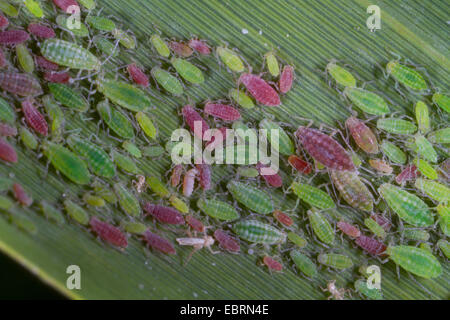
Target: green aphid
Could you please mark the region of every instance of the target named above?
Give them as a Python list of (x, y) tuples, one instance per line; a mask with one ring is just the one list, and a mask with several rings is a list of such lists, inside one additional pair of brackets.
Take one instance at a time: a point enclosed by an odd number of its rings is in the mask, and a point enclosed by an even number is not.
[(136, 158), (142, 158), (142, 153), (138, 147), (133, 143), (130, 141), (124, 141), (122, 144), (123, 149), (125, 150), (131, 155)]
[(297, 234), (291, 231), (292, 232), (288, 232), (287, 237), (290, 241), (300, 248), (304, 248), (308, 244), (307, 240), (303, 238)]
[(149, 146), (145, 147), (142, 151), (144, 156), (149, 157), (158, 157), (164, 154), (165, 153), (165, 149), (163, 147), (156, 145), (158, 146)]
[(349, 268), (353, 266), (353, 263), (351, 259), (347, 256), (340, 254), (331, 253), (327, 254), (320, 254), (318, 257), (318, 262), (327, 266), (330, 267), (337, 269), (342, 270)]
[(351, 206), (358, 209), (370, 212), (373, 210), (373, 197), (371, 193), (365, 184), (361, 180), (356, 172), (344, 171), (331, 170), (330, 176), (334, 185), (338, 190), (342, 198)]
[(9, 123), (7, 124), (12, 124), (14, 123), (16, 118), (16, 114), (15, 112), (8, 102), (1, 97), (0, 98), (0, 121), (5, 122)]
[(413, 123), (409, 121), (401, 119), (390, 117), (392, 118), (384, 118), (378, 119), (377, 124), (377, 128), (393, 134), (412, 134), (416, 132), (417, 130), (417, 126)]
[(131, 216), (136, 217), (140, 216), (141, 212), (141, 208), (138, 200), (124, 185), (120, 183), (116, 183), (115, 185), (114, 183), (114, 189), (119, 201), (119, 203), (121, 207), (125, 213)]
[(132, 36), (128, 34), (124, 31), (116, 28), (116, 29), (112, 31), (113, 36), (118, 40), (119, 40), (120, 44), (123, 46), (127, 49), (131, 49), (131, 50), (136, 48), (136, 39)]
[(19, 64), (23, 71), (27, 72), (28, 73), (33, 73), (35, 66), (33, 57), (27, 47), (23, 44), (17, 44), (15, 50), (16, 48), (16, 54)]
[(264, 214), (271, 214), (274, 210), (273, 204), (270, 195), (266, 192), (255, 187), (247, 184), (235, 181), (230, 181), (227, 185), (227, 189), (238, 202), (242, 204), (249, 209), (257, 213)]
[(84, 194), (82, 198), (85, 203), (91, 206), (96, 207), (104, 207), (106, 203), (105, 204), (105, 200), (102, 197), (94, 195), (89, 192), (88, 192)]
[(136, 112), (135, 118), (139, 125), (142, 130), (149, 138), (154, 139), (156, 138), (157, 132), (152, 120), (143, 112), (141, 111), (137, 113)]
[(419, 248), (426, 250), (431, 253), (433, 253), (433, 250), (430, 244), (426, 242), (422, 242), (419, 244)]
[(218, 55), (224, 64), (231, 70), (235, 72), (243, 72), (245, 68), (242, 60), (237, 53), (234, 52), (234, 51), (224, 47), (217, 47), (216, 51)]
[(44, 200), (42, 200), (39, 204), (42, 213), (47, 219), (52, 221), (56, 223), (57, 225), (61, 225), (65, 223), (65, 220), (63, 215), (60, 210), (56, 209), (56, 208), (49, 204)]
[(352, 161), (354, 164), (356, 168), (358, 168), (362, 165), (362, 161), (359, 156), (358, 156), (356, 152), (352, 152), (351, 155)]
[(173, 66), (180, 76), (185, 80), (191, 83), (196, 84), (202, 84), (204, 81), (204, 77), (202, 72), (200, 69), (190, 62), (184, 59), (178, 58), (172, 58), (171, 62)]
[(293, 250), (290, 252), (290, 256), (293, 261), (298, 269), (307, 276), (311, 278), (315, 277), (317, 274), (317, 269), (316, 265), (312, 262), (310, 258), (309, 258), (298, 250)]
[(438, 155), (437, 154), (433, 147), (432, 143), (426, 139), (423, 135), (417, 134), (415, 137), (414, 142), (411, 146), (411, 147), (420, 157), (433, 163), (436, 163), (438, 159)]
[(0, 195), (0, 210), (4, 210), (7, 211), (12, 208), (12, 207), (14, 204), (12, 200), (7, 197)]
[(446, 203), (450, 202), (450, 189), (445, 185), (438, 182), (425, 179), (421, 178), (417, 178), (415, 182), (415, 187), (422, 192), (426, 194), (431, 198), (441, 203)]
[(249, 135), (254, 132), (254, 131), (249, 128), (244, 122), (239, 120), (240, 121), (234, 121), (231, 128), (235, 130), (235, 135), (238, 139), (239, 144), (256, 143), (258, 142), (256, 140), (257, 138), (255, 134), (255, 141), (251, 141)]
[(427, 231), (423, 230), (411, 229), (404, 229), (402, 232), (402, 236), (407, 239), (411, 240), (422, 241), (427, 241), (430, 239), (430, 235)]
[(296, 195), (302, 200), (314, 207), (321, 209), (327, 209), (334, 208), (335, 204), (332, 198), (327, 193), (323, 191), (318, 188), (311, 186), (307, 184), (303, 184), (295, 182), (292, 182), (291, 188)]
[(265, 56), (265, 60), (270, 74), (274, 77), (278, 77), (280, 73), (280, 71), (279, 64), (275, 55), (272, 51), (270, 52), (268, 52)]
[(96, 195), (100, 196), (101, 197), (106, 201), (109, 203), (114, 204), (117, 202), (117, 198), (115, 194), (110, 188), (111, 187), (103, 185), (96, 181), (93, 185), (93, 189)]
[(311, 227), (316, 235), (319, 239), (321, 241), (325, 243), (330, 245), (334, 243), (335, 238), (335, 234), (333, 229), (331, 225), (325, 217), (323, 217), (319, 211), (313, 208), (307, 211), (307, 213)]
[(406, 270), (418, 276), (425, 278), (436, 278), (442, 274), (442, 267), (436, 257), (426, 250), (412, 246), (401, 245), (399, 246), (389, 246), (386, 251), (387, 255), (389, 255), (391, 260)]
[(65, 120), (64, 113), (54, 99), (50, 95), (46, 95), (42, 97), (42, 102), (48, 116), (51, 121), (51, 131), (53, 135), (57, 140), (61, 137)]
[[(271, 141), (273, 139), (278, 142), (278, 149), (273, 144), (272, 147), (280, 153), (287, 156), (291, 155), (295, 153), (295, 148), (294, 144), (291, 139), (288, 135), (283, 128), (276, 123), (272, 121), (267, 119), (263, 119), (259, 125), (261, 129), (267, 129), (267, 141)], [(278, 139), (271, 138), (273, 133), (272, 130), (276, 131), (278, 134)]]
[(113, 178), (116, 174), (116, 168), (113, 162), (110, 158), (108, 154), (100, 147), (90, 142), (87, 139), (72, 135), (67, 138), (67, 143), (72, 151), (73, 151), (85, 160), (92, 172), (97, 175), (102, 177), (109, 178)]
[(98, 103), (97, 108), (101, 118), (107, 125), (110, 129), (120, 137), (126, 139), (132, 139), (135, 137), (134, 130), (133, 126), (129, 119), (120, 112), (110, 105), (108, 101), (105, 100)]
[(440, 129), (430, 133), (428, 136), (428, 141), (432, 143), (439, 144), (450, 144), (450, 127), (448, 127), (446, 128)]
[(58, 39), (50, 39), (43, 42), (41, 49), (42, 55), (47, 59), (61, 66), (69, 67), (73, 69), (88, 70), (100, 70), (101, 64), (97, 57), (82, 47), (74, 43)]
[(189, 207), (187, 203), (181, 199), (174, 195), (171, 195), (168, 200), (172, 207), (173, 207), (183, 214), (187, 214), (189, 211)]
[(89, 37), (89, 30), (86, 26), (86, 25), (80, 22), (79, 26), (78, 24), (73, 26), (68, 23), (69, 21), (68, 16), (62, 15), (58, 15), (56, 18), (56, 22), (58, 26), (64, 29), (69, 31), (76, 37), (84, 38)]
[(255, 105), (252, 99), (242, 91), (237, 89), (230, 89), (229, 94), (229, 95), (233, 101), (234, 101), (240, 106), (246, 109), (251, 109), (255, 107)]
[(255, 178), (259, 176), (259, 173), (257, 169), (249, 167), (239, 167), (237, 171), (238, 176), (249, 178)]
[(161, 198), (165, 198), (170, 196), (170, 191), (168, 190), (166, 186), (158, 177), (154, 176), (149, 176), (146, 180), (146, 182), (150, 189)]
[(450, 236), (450, 207), (449, 205), (439, 204), (436, 209), (439, 216), (439, 223), (441, 230), (446, 236)]
[(35, 0), (23, 0), (24, 4), (27, 9), (34, 17), (38, 18), (42, 18), (44, 15), (44, 13), (41, 7), (39, 2)]
[(447, 241), (443, 239), (440, 239), (437, 243), (437, 244), (439, 248), (446, 257), (448, 259), (450, 259), (450, 242)]
[(448, 113), (450, 113), (450, 96), (442, 94), (436, 93), (434, 95), (433, 93), (432, 99), (433, 103), (434, 103), (443, 110)]
[(355, 290), (364, 296), (372, 300), (383, 300), (383, 296), (381, 290), (374, 288), (370, 289), (367, 284), (367, 280), (358, 279), (354, 284)]
[(379, 225), (376, 221), (370, 218), (366, 218), (365, 220), (364, 218), (364, 223), (367, 228), (378, 237), (381, 239), (385, 239), (386, 235), (386, 232), (383, 227)]
[(167, 91), (172, 94), (176, 96), (182, 95), (184, 91), (183, 85), (181, 83), (179, 79), (167, 71), (162, 69), (159, 67), (154, 67), (151, 71), (152, 76), (153, 76), (158, 83), (160, 85)]
[(141, 173), (141, 171), (137, 166), (135, 162), (130, 158), (121, 154), (121, 153), (117, 152), (113, 150), (111, 155), (115, 164), (121, 169), (128, 173), (137, 174)]
[(89, 109), (89, 105), (86, 99), (79, 93), (70, 87), (64, 84), (56, 83), (49, 83), (48, 86), (55, 99), (63, 105), (69, 108), (80, 112), (84, 112)]
[(99, 50), (105, 55), (108, 57), (115, 57), (119, 54), (120, 50), (118, 46), (117, 48), (114, 43), (105, 38), (101, 36), (95, 36), (92, 40), (98, 50)]
[(100, 31), (111, 32), (115, 30), (116, 28), (116, 24), (110, 19), (104, 17), (98, 16), (87, 16), (85, 22), (95, 29), (99, 30)]
[(209, 216), (223, 221), (230, 221), (238, 219), (240, 216), (234, 207), (223, 201), (212, 199), (199, 199), (197, 203), (198, 208)]
[(340, 85), (344, 87), (349, 87), (353, 88), (356, 87), (356, 80), (355, 78), (349, 71), (342, 67), (337, 65), (335, 60), (332, 60), (327, 66), (326, 68), (327, 72), (331, 75), (338, 85)]
[(416, 104), (415, 109), (416, 120), (419, 128), (419, 130), (422, 134), (426, 134), (430, 129), (430, 122), (429, 111), (428, 107), (424, 102), (420, 101), (419, 100)]
[(392, 163), (401, 164), (405, 164), (407, 160), (407, 155), (398, 147), (394, 144), (386, 140), (383, 140), (381, 145), (381, 149), (383, 153)]
[(78, 156), (61, 145), (47, 141), (42, 144), (43, 153), (57, 170), (64, 174), (67, 178), (74, 182), (78, 184), (88, 184), (90, 181), (90, 174), (88, 170), (87, 166)]
[(109, 79), (99, 79), (96, 81), (98, 90), (105, 95), (105, 97), (122, 107), (135, 112), (143, 111), (147, 110), (151, 103), (149, 98), (144, 91), (137, 87), (125, 82)]
[(19, 129), (19, 133), (21, 140), (26, 147), (31, 150), (36, 150), (38, 146), (38, 141), (34, 134), (29, 130), (25, 127), (21, 126)]
[(11, 189), (13, 185), (14, 181), (8, 178), (0, 176), (0, 192), (7, 191)]
[(13, 6), (5, 1), (1, 1), (0, 4), (0, 11), (1, 11), (8, 16), (13, 17), (17, 17), (19, 13), (17, 9)]
[(286, 234), (274, 227), (256, 220), (247, 220), (238, 222), (233, 225), (233, 231), (241, 238), (250, 242), (256, 243), (269, 244), (275, 244), (284, 243), (286, 238)]
[(32, 234), (36, 234), (38, 230), (36, 226), (33, 222), (33, 221), (26, 217), (22, 216), (15, 215), (11, 215), (11, 222), (17, 226), (20, 229), (28, 233)]
[(143, 234), (148, 228), (147, 227), (147, 226), (142, 223), (138, 222), (123, 222), (121, 223), (123, 226), (125, 231), (128, 233), (139, 235)]
[(432, 180), (436, 180), (438, 178), (438, 174), (434, 167), (428, 162), (424, 159), (415, 158), (413, 161), (414, 165), (416, 166), (420, 173), (424, 175), (426, 177)]
[(390, 61), (386, 66), (386, 70), (388, 74), (393, 76), (395, 80), (402, 84), (408, 88), (418, 91), (423, 90), (427, 90), (428, 86), (420, 73), (413, 69), (407, 66), (401, 64), (397, 61)]
[(77, 222), (82, 225), (88, 225), (89, 221), (89, 215), (83, 208), (72, 201), (68, 199), (67, 198), (64, 202), (64, 206), (66, 210), (68, 215)]
[(372, 92), (359, 88), (346, 87), (344, 91), (344, 95), (357, 107), (364, 112), (373, 115), (383, 115), (389, 113), (390, 109), (384, 99), (380, 96)]
[(391, 184), (385, 183), (379, 187), (378, 191), (387, 203), (390, 208), (404, 221), (412, 225), (420, 227), (426, 227), (432, 225), (434, 222), (433, 216), (425, 202), (418, 197), (402, 189)]
[(96, 4), (95, 0), (78, 0), (79, 3), (87, 9), (89, 10), (93, 10), (96, 6)]
[(161, 39), (161, 37), (157, 34), (153, 34), (150, 39), (152, 44), (156, 50), (159, 55), (163, 57), (168, 58), (170, 55), (170, 50), (165, 41)]

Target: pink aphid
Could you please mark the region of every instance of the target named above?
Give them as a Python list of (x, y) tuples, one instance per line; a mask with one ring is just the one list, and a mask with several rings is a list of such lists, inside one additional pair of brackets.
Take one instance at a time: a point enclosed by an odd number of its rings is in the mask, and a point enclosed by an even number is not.
[(211, 189), (212, 185), (211, 184), (211, 166), (205, 163), (201, 164), (197, 164), (196, 167), (198, 171), (198, 178), (201, 189), (206, 191)]
[(362, 248), (362, 249), (370, 254), (375, 256), (380, 255), (384, 253), (386, 249), (386, 245), (383, 243), (373, 238), (368, 237), (364, 235), (362, 235), (355, 240), (356, 244)]
[(47, 26), (35, 23), (30, 23), (32, 24), (29, 24), (27, 29), (29, 33), (33, 34), (35, 36), (40, 38), (47, 39), (54, 38), (56, 35), (53, 29)]
[(170, 48), (176, 55), (183, 57), (188, 57), (192, 55), (193, 53), (193, 51), (189, 46), (182, 42), (172, 41), (168, 43)]
[(137, 65), (133, 63), (134, 64), (130, 64), (127, 66), (127, 70), (131, 78), (135, 83), (144, 87), (148, 87), (149, 85), (149, 79), (145, 74)]
[(8, 31), (4, 31), (0, 32), (0, 44), (7, 45), (16, 45), (24, 42), (28, 40), (29, 39), (29, 35), (26, 31), (20, 30), (6, 30)]
[[(217, 128), (218, 131), (220, 131), (220, 135), (217, 131), (214, 135), (213, 132), (211, 138), (206, 144), (206, 146), (208, 150), (212, 150), (215, 149), (221, 142), (223, 145), (223, 141), (225, 141), (227, 136), (227, 128), (225, 127), (220, 127), (222, 128)], [(207, 137), (204, 138), (207, 139)]]
[(208, 129), (209, 131), (209, 126), (207, 123), (195, 109), (191, 106), (187, 105), (183, 107), (182, 112), (185, 121), (195, 135), (203, 140), (204, 134)]
[(62, 84), (69, 83), (69, 82), (71, 78), (69, 73), (67, 72), (58, 72), (50, 71), (44, 73), (44, 79), (49, 82), (56, 83), (64, 83)]
[(378, 143), (376, 137), (370, 128), (365, 125), (364, 122), (354, 117), (351, 117), (346, 120), (345, 124), (353, 138), (356, 144), (364, 151), (371, 154), (375, 154), (379, 152)]
[(42, 69), (53, 71), (57, 71), (59, 69), (59, 65), (46, 59), (45, 57), (41, 56), (35, 56), (35, 61), (38, 66)]
[(221, 119), (225, 121), (233, 121), (237, 120), (241, 118), (240, 112), (232, 106), (224, 104), (208, 103), (207, 103), (204, 108), (204, 112), (209, 115), (213, 116), (213, 117)]
[(392, 166), (391, 166), (386, 162), (380, 159), (370, 159), (369, 161), (369, 165), (380, 173), (389, 175), (392, 174), (393, 170)]
[(308, 175), (309, 174), (312, 172), (312, 168), (311, 164), (310, 164), (299, 157), (295, 155), (291, 155), (288, 159), (289, 164), (300, 173)]
[(259, 77), (255, 75), (245, 73), (240, 76), (238, 83), (243, 83), (246, 88), (255, 99), (259, 103), (266, 106), (279, 106), (281, 103), (280, 98), (278, 94), (274, 88), (269, 85), (266, 81)]
[(126, 235), (119, 229), (110, 224), (107, 223), (100, 220), (95, 217), (91, 217), (89, 224), (92, 230), (103, 240), (111, 244), (123, 248), (127, 248), (128, 244)]
[(0, 75), (0, 87), (6, 91), (15, 94), (22, 96), (34, 96), (42, 94), (42, 89), (39, 82), (34, 77), (29, 74), (25, 73), (7, 72), (2, 72)]
[(196, 178), (198, 173), (198, 170), (194, 168), (188, 170), (185, 175), (183, 181), (183, 195), (186, 197), (190, 197), (192, 194), (194, 189), (195, 181)]
[(290, 226), (292, 226), (294, 222), (293, 219), (286, 214), (279, 210), (275, 210), (273, 213), (274, 218), (282, 224), (289, 227)]
[(267, 184), (271, 187), (277, 188), (282, 186), (283, 182), (281, 176), (273, 170), (270, 166), (264, 165), (259, 162), (256, 164), (256, 168), (261, 176), (262, 177), (263, 177)]
[(32, 100), (24, 100), (22, 103), (22, 110), (25, 116), (25, 118), (29, 126), (37, 132), (44, 136), (48, 136), (48, 125), (43, 115), (34, 107), (33, 102)]
[(238, 241), (234, 238), (220, 229), (216, 229), (214, 233), (214, 237), (222, 248), (231, 252), (239, 252), (240, 250), (240, 246)]
[(353, 226), (353, 225), (343, 221), (339, 221), (337, 224), (337, 226), (342, 232), (348, 236), (353, 238), (357, 238), (361, 236), (361, 233), (357, 226)]
[(265, 256), (263, 259), (263, 263), (271, 270), (276, 271), (282, 271), (283, 267), (283, 265), (279, 262), (275, 260), (269, 256)]
[(202, 222), (191, 215), (187, 215), (189, 216), (186, 216), (186, 221), (189, 226), (194, 230), (198, 232), (203, 232), (205, 231), (205, 227), (203, 223)]
[(53, 3), (62, 10), (67, 13), (70, 13), (66, 10), (71, 6), (79, 6), (76, 0), (53, 0)]
[(4, 123), (0, 123), (0, 135), (6, 137), (16, 136), (18, 132), (17, 133), (17, 128)]
[(22, 205), (26, 207), (28, 207), (33, 203), (33, 199), (28, 195), (20, 184), (16, 183), (14, 183), (13, 186), (13, 193), (16, 200)]
[(389, 231), (391, 227), (391, 222), (386, 218), (378, 214), (373, 214), (369, 217), (378, 223), (385, 231)]
[(397, 183), (402, 185), (403, 184), (408, 181), (413, 180), (417, 178), (419, 174), (419, 172), (417, 168), (413, 163), (412, 165), (408, 165), (401, 173), (396, 176), (395, 180)]
[(191, 39), (188, 44), (189, 46), (197, 52), (203, 55), (207, 55), (211, 54), (211, 51), (210, 47), (206, 44), (206, 41), (195, 39)]
[(0, 159), (11, 163), (17, 163), (18, 157), (17, 159), (17, 154), (14, 148), (7, 142), (1, 138), (0, 139)]
[(176, 253), (175, 249), (171, 243), (167, 240), (158, 235), (151, 232), (151, 231), (148, 230), (144, 232), (143, 236), (148, 245), (154, 249), (166, 254), (174, 254)]
[(174, 187), (178, 186), (180, 182), (182, 173), (183, 171), (183, 166), (180, 164), (176, 164), (178, 165), (175, 165), (172, 171), (171, 177), (170, 182), (171, 180), (171, 186)]
[(285, 94), (291, 90), (293, 84), (294, 78), (294, 70), (293, 66), (285, 65), (280, 76), (279, 85), (279, 89), (281, 93)]
[(1, 47), (0, 50), (0, 68), (2, 68), (6, 66), (6, 58), (2, 49)]
[(0, 30), (3, 30), (8, 27), (9, 23), (9, 21), (5, 16), (0, 13)]
[(183, 216), (180, 212), (175, 209), (168, 207), (160, 205), (156, 205), (146, 202), (144, 205), (144, 209), (148, 214), (145, 216), (151, 215), (157, 220), (162, 223), (177, 225), (186, 224)]

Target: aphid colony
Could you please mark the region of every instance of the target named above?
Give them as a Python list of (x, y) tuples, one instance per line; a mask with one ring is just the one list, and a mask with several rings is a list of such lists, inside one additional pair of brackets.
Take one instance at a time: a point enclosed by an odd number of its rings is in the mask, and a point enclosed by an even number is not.
[[(264, 56), (264, 75), (255, 75), (239, 52), (226, 46), (211, 47), (206, 41), (194, 38), (187, 41), (167, 40), (158, 32), (150, 36), (150, 42), (161, 63), (147, 70), (136, 61), (129, 63), (119, 79), (107, 78), (110, 62), (116, 62), (119, 50), (127, 50), (130, 55), (139, 43), (133, 35), (121, 29), (113, 18), (95, 15), (95, 1), (81, 1), (85, 15), (80, 27), (74, 30), (68, 23), (68, 15), (62, 13), (71, 5), (78, 5), (77, 1), (52, 0), (59, 14), (56, 18), (56, 30), (45, 20), (38, 2), (26, 0), (25, 7), (38, 21), (21, 28), (10, 25), (7, 17), (0, 15), (0, 84), (4, 94), (0, 99), (0, 159), (8, 166), (20, 161), (16, 149), (19, 144), (33, 152), (39, 152), (68, 181), (86, 187), (81, 197), (70, 196), (57, 205), (40, 198), (35, 202), (24, 186), (9, 178), (1, 178), (0, 208), (19, 227), (31, 233), (38, 231), (30, 219), (16, 212), (14, 203), (5, 192), (9, 191), (21, 207), (37, 206), (47, 219), (62, 226), (66, 219), (59, 208), (63, 209), (71, 221), (87, 227), (100, 239), (122, 250), (127, 249), (129, 236), (139, 239), (152, 250), (167, 254), (176, 254), (175, 244), (155, 228), (146, 226), (149, 219), (174, 229), (185, 228), (190, 236), (176, 238), (179, 245), (193, 247), (194, 252), (206, 247), (215, 254), (216, 241), (222, 252), (241, 253), (241, 240), (254, 244), (263, 264), (271, 271), (279, 272), (284, 269), (282, 257), (286, 258), (307, 278), (317, 277), (320, 266), (342, 271), (359, 262), (336, 250), (336, 227), (366, 253), (373, 257), (386, 256), (407, 271), (419, 277), (434, 278), (442, 274), (442, 266), (433, 253), (436, 249), (448, 258), (450, 218), (448, 179), (450, 175), (448, 159), (438, 165), (450, 142), (450, 129), (444, 126), (433, 127), (431, 115), (444, 112), (442, 118), (447, 119), (450, 108), (450, 97), (435, 92), (428, 102), (425, 98), (430, 92), (426, 81), (416, 69), (397, 60), (386, 64), (386, 75), (394, 78), (397, 89), (421, 93), (411, 105), (415, 118), (388, 116), (391, 108), (381, 95), (359, 87), (354, 75), (333, 60), (325, 68), (333, 84), (366, 120), (355, 111), (344, 123), (348, 135), (331, 135), (324, 130), (296, 124), (295, 130), (268, 118), (259, 121), (259, 128), (279, 130), (278, 150), (291, 177), (284, 173), (262, 174), (265, 164), (259, 163), (236, 167), (235, 177), (222, 184), (213, 184), (213, 167), (206, 164), (174, 165), (167, 180), (144, 172), (140, 166), (147, 157), (155, 158), (171, 152), (170, 142), (164, 148), (157, 144), (160, 137), (149, 107), (155, 104), (151, 97), (154, 87), (167, 95), (182, 96), (188, 86), (202, 85), (206, 75), (194, 61), (214, 58), (236, 77), (237, 88), (231, 88), (228, 99), (206, 102), (202, 110), (189, 103), (179, 108), (185, 125), (208, 146), (219, 142), (205, 137), (205, 133), (214, 123), (223, 134), (229, 128), (251, 129), (243, 122), (241, 113), (247, 109), (278, 107), (295, 82), (294, 68), (271, 51)], [(110, 137), (120, 142), (120, 149), (107, 150), (101, 143), (77, 131), (66, 132), (65, 114), (76, 112), (82, 116), (92, 111)], [(310, 209), (302, 211), (284, 207), (272, 199), (272, 190), (281, 190)], [(360, 222), (336, 218), (336, 207), (349, 206), (362, 215)], [(382, 291), (369, 289), (362, 279), (355, 281), (355, 291), (370, 299), (382, 299)], [(109, 206), (118, 206), (125, 215), (119, 219), (93, 216), (92, 212), (105, 210)], [(348, 291), (331, 281), (326, 286), (332, 298), (341, 300), (348, 297)], [(334, 191), (313, 185), (315, 175), (328, 176)], [(319, 243), (325, 249), (316, 253), (305, 248), (309, 241)], [(15, 8), (6, 5), (0, 8), (6, 16), (15, 16)], [(297, 224), (298, 218), (306, 219), (310, 237)], [(436, 248), (428, 249), (423, 246), (439, 238)], [(383, 211), (377, 203), (378, 195), (387, 206)], [(195, 121), (203, 123), (201, 133), (195, 130)], [(373, 178), (374, 187), (362, 177), (368, 174)], [(365, 153), (361, 155), (350, 149), (353, 144)], [(117, 181), (118, 173), (133, 178)], [(93, 48), (79, 45), (88, 39)], [(427, 106), (432, 103), (438, 107), (435, 113)], [(391, 228), (398, 226), (398, 235)], [(18, 102), (20, 111), (13, 108)]]

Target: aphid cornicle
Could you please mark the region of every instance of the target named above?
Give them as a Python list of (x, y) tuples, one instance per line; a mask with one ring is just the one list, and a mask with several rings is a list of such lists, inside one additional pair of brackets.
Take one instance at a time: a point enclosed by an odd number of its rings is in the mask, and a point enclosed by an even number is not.
[(59, 65), (82, 70), (96, 70), (100, 69), (101, 64), (97, 57), (87, 50), (80, 46), (74, 43), (58, 39), (49, 39), (44, 41), (41, 48), (42, 55), (47, 59)]
[(280, 98), (278, 94), (273, 87), (272, 87), (264, 80), (258, 76), (248, 73), (243, 73), (238, 80), (238, 84), (242, 83), (253, 97), (254, 97), (256, 101), (263, 105), (268, 106), (279, 106), (281, 103)]
[(231, 70), (235, 72), (243, 72), (245, 68), (242, 60), (234, 51), (224, 47), (218, 47), (217, 46), (216, 51), (218, 55), (224, 64)]
[(318, 262), (327, 266), (330, 267), (341, 270), (349, 268), (353, 266), (353, 264), (352, 259), (345, 255), (332, 253), (327, 253), (329, 254), (320, 254), (318, 257)]
[(286, 234), (283, 232), (268, 224), (266, 224), (256, 220), (247, 220), (238, 222), (233, 225), (233, 231), (241, 238), (250, 242), (266, 244), (271, 244), (284, 243), (286, 239)]
[(373, 197), (366, 185), (362, 182), (357, 173), (353, 172), (345, 171), (330, 170), (330, 176), (334, 185), (338, 190), (343, 199), (351, 206), (369, 212), (373, 210)]
[(64, 206), (67, 213), (71, 218), (80, 224), (84, 225), (88, 225), (89, 223), (89, 214), (81, 207), (72, 201), (68, 199), (67, 198), (64, 202)]
[(381, 145), (381, 149), (383, 153), (392, 163), (403, 164), (406, 162), (407, 158), (406, 154), (398, 147), (394, 144), (384, 139)]
[(141, 212), (141, 208), (138, 199), (121, 183), (117, 183), (115, 184), (114, 185), (114, 190), (118, 198), (121, 207), (125, 213), (131, 216), (136, 217), (140, 216)]
[(202, 72), (200, 69), (190, 62), (184, 59), (178, 58), (172, 58), (171, 62), (173, 66), (180, 76), (185, 80), (191, 83), (196, 84), (202, 84), (204, 81), (204, 77)]
[(424, 193), (428, 195), (432, 199), (442, 203), (446, 203), (450, 202), (450, 189), (445, 185), (438, 182), (421, 178), (417, 178), (415, 182), (415, 187)]
[(109, 104), (108, 100), (104, 100), (99, 102), (97, 106), (97, 110), (99, 113), (102, 120), (106, 123), (108, 127), (112, 130), (120, 137), (126, 139), (133, 139), (135, 135), (133, 126), (129, 120), (121, 113)]
[(202, 199), (200, 198), (197, 202), (198, 208), (209, 216), (220, 220), (227, 221), (237, 220), (240, 216), (234, 207), (223, 201), (218, 200), (214, 199)]
[(421, 74), (415, 70), (405, 65), (401, 64), (397, 61), (390, 61), (386, 66), (386, 70), (388, 74), (393, 76), (395, 80), (402, 84), (408, 88), (414, 90), (419, 91), (428, 89), (427, 85)]
[(158, 54), (163, 57), (168, 58), (170, 55), (170, 50), (167, 45), (165, 41), (161, 39), (161, 37), (157, 34), (153, 34), (150, 38), (151, 41)]
[(39, 82), (36, 78), (31, 75), (27, 73), (5, 72), (0, 72), (0, 87), (4, 90), (14, 94), (27, 97), (28, 96), (37, 96), (43, 93), (41, 86)]
[(372, 92), (359, 88), (346, 87), (344, 91), (344, 95), (349, 98), (352, 103), (362, 111), (372, 115), (382, 115), (386, 114), (390, 112), (390, 110), (384, 99), (380, 96)]
[(336, 60), (332, 59), (327, 65), (326, 68), (327, 72), (331, 75), (338, 85), (340, 85), (344, 87), (356, 87), (356, 80), (355, 78), (349, 71), (342, 67), (336, 64)]
[(252, 211), (262, 214), (269, 214), (274, 211), (273, 204), (270, 195), (266, 192), (255, 187), (250, 185), (235, 181), (231, 181), (227, 185), (228, 190), (236, 200)]
[(320, 212), (313, 208), (307, 212), (307, 213), (311, 227), (315, 234), (319, 239), (321, 241), (329, 245), (334, 244), (335, 236), (334, 231), (332, 227), (326, 218), (322, 216)]
[(83, 112), (88, 111), (89, 105), (85, 98), (79, 93), (70, 87), (66, 85), (58, 83), (50, 83), (48, 86), (55, 99), (63, 105), (67, 107), (76, 111)]
[(416, 119), (419, 129), (419, 130), (422, 134), (426, 134), (430, 129), (430, 122), (429, 111), (427, 105), (422, 101), (418, 101), (415, 106), (415, 111)]
[(450, 96), (444, 94), (436, 93), (434, 95), (433, 93), (432, 99), (433, 103), (434, 103), (443, 110), (448, 113), (450, 113)]
[(331, 197), (325, 192), (320, 189), (310, 185), (293, 182), (291, 188), (298, 197), (312, 206), (321, 209), (327, 209), (334, 208), (335, 204)]
[(311, 278), (315, 277), (317, 274), (317, 269), (316, 265), (312, 262), (310, 258), (309, 258), (298, 250), (293, 250), (290, 252), (290, 256), (293, 261), (298, 269), (307, 276)]
[(430, 133), (427, 138), (429, 142), (437, 144), (449, 144), (450, 142), (450, 127), (448, 127), (446, 128), (440, 129)]
[(274, 122), (268, 119), (263, 119), (259, 124), (259, 128), (267, 130), (267, 140), (271, 142), (272, 136), (272, 129), (278, 133), (278, 148), (273, 147), (282, 154), (287, 156), (291, 155), (295, 153), (295, 149), (294, 144), (291, 139), (286, 132), (281, 126)]
[(346, 120), (345, 124), (352, 136), (355, 142), (360, 148), (366, 152), (371, 154), (375, 154), (379, 151), (377, 139), (371, 129), (365, 125), (362, 121), (354, 117), (351, 117)]
[(122, 107), (135, 112), (144, 111), (148, 109), (151, 105), (151, 101), (145, 92), (135, 86), (125, 82), (111, 79), (98, 79), (96, 80), (98, 90), (105, 95), (105, 97), (112, 101), (114, 103)]

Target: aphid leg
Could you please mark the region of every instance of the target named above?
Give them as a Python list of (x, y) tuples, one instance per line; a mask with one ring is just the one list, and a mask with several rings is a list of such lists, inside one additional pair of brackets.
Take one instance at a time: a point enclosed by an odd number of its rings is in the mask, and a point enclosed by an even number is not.
[(410, 277), (413, 282), (414, 282), (428, 294), (431, 298), (435, 299), (439, 299), (439, 297), (438, 297), (432, 293), (427, 289), (419, 282), (415, 279), (411, 273), (407, 272), (409, 277)]

